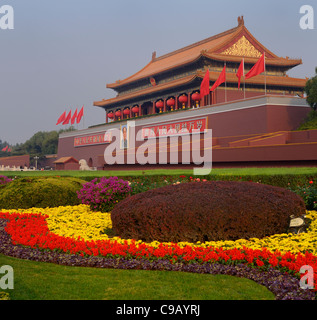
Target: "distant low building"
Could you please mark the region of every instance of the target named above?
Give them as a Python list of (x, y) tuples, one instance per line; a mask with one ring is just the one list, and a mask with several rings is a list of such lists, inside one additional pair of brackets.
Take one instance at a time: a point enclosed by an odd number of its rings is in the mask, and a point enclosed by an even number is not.
[(29, 168), (30, 164), (30, 156), (28, 155), (22, 155), (20, 156), (13, 156), (0, 158), (0, 167), (4, 166), (5, 167), (19, 167), (22, 169), (25, 167)]
[(79, 161), (76, 159), (72, 157), (63, 157), (59, 159), (55, 161), (54, 162), (56, 171), (57, 170), (79, 170)]

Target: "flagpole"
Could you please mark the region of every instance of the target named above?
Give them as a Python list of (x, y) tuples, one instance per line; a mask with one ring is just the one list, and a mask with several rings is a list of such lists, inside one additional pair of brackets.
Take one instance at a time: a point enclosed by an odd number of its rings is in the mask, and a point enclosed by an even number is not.
[(245, 92), (245, 70), (244, 57), (243, 59), (243, 70), (244, 84), (244, 101), (246, 99)]
[(244, 101), (246, 99), (245, 90), (245, 75), (244, 78)]
[[(226, 79), (226, 75), (225, 77), (225, 102), (227, 102), (227, 92)], [(226, 68), (226, 61), (225, 63), (225, 70)]]
[(267, 90), (266, 75), (266, 62), (265, 51), (264, 54), (264, 67), (265, 81), (265, 96), (267, 94)]

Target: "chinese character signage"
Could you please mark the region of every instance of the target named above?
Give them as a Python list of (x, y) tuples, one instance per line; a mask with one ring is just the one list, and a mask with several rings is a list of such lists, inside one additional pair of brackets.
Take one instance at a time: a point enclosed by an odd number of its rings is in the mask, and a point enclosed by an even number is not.
[(142, 138), (152, 138), (168, 136), (174, 136), (195, 133), (204, 133), (207, 128), (207, 118), (199, 118), (201, 119), (188, 120), (159, 125), (147, 127), (142, 127)]
[(100, 144), (111, 143), (112, 137), (111, 131), (109, 131), (109, 132), (91, 135), (87, 136), (77, 137), (74, 138), (74, 147), (77, 147), (91, 145)]

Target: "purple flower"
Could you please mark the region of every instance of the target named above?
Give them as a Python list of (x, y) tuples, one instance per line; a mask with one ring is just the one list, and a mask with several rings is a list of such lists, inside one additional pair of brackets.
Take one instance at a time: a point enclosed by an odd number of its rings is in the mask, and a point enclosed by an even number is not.
[(128, 182), (117, 177), (102, 177), (100, 178), (96, 178), (91, 181), (84, 184), (82, 189), (77, 192), (78, 197), (82, 202), (84, 204), (90, 205), (92, 210), (106, 211), (110, 211), (116, 203), (128, 196), (130, 193), (131, 189)]
[(0, 185), (4, 185), (12, 181), (13, 181), (13, 180), (5, 176), (1, 175), (0, 176)]

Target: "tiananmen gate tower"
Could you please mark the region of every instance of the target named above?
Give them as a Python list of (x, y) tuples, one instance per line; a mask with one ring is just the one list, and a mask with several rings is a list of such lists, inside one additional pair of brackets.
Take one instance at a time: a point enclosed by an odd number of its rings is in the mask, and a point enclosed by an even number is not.
[[(184, 127), (189, 136), (198, 131), (203, 140), (202, 132), (207, 129), (212, 129), (212, 162), (214, 167), (240, 166), (317, 165), (317, 148), (311, 148), (312, 144), (317, 144), (317, 131), (295, 131), (304, 119), (310, 110), (303, 95), (307, 79), (294, 78), (287, 75), (289, 70), (302, 64), (302, 60), (278, 56), (260, 43), (245, 26), (243, 17), (239, 17), (237, 26), (231, 29), (172, 52), (159, 56), (154, 51), (151, 60), (140, 70), (127, 78), (107, 84), (107, 88), (114, 90), (118, 94), (113, 98), (94, 101), (93, 106), (105, 109), (105, 122), (82, 130), (60, 134), (58, 153), (58, 158), (72, 157), (78, 160), (84, 159), (90, 167), (94, 167), (100, 170), (108, 170), (131, 167), (136, 168), (159, 167), (158, 163), (140, 164), (130, 164), (126, 157), (129, 153), (138, 149), (144, 141), (150, 141), (156, 146), (159, 136), (168, 131), (175, 137), (181, 137)], [(130, 140), (129, 129), (132, 121), (136, 134), (141, 132), (142, 141), (130, 141), (115, 152), (124, 154), (124, 163), (108, 164), (104, 155), (105, 149), (113, 142), (111, 133), (113, 129), (127, 130)], [(203, 79), (209, 73), (209, 88), (215, 84), (225, 70), (225, 80), (216, 89), (201, 97), (200, 91)], [(170, 154), (164, 167), (183, 166), (182, 151), (186, 147), (179, 138), (178, 162), (170, 161)], [(259, 74), (247, 79), (246, 75), (259, 61), (261, 57), (265, 58), (265, 70)], [(239, 83), (238, 71), (242, 64), (244, 71)], [(191, 160), (186, 162), (187, 168), (193, 164)], [(156, 150), (160, 154), (159, 145)], [(188, 147), (193, 147), (190, 141)]]

